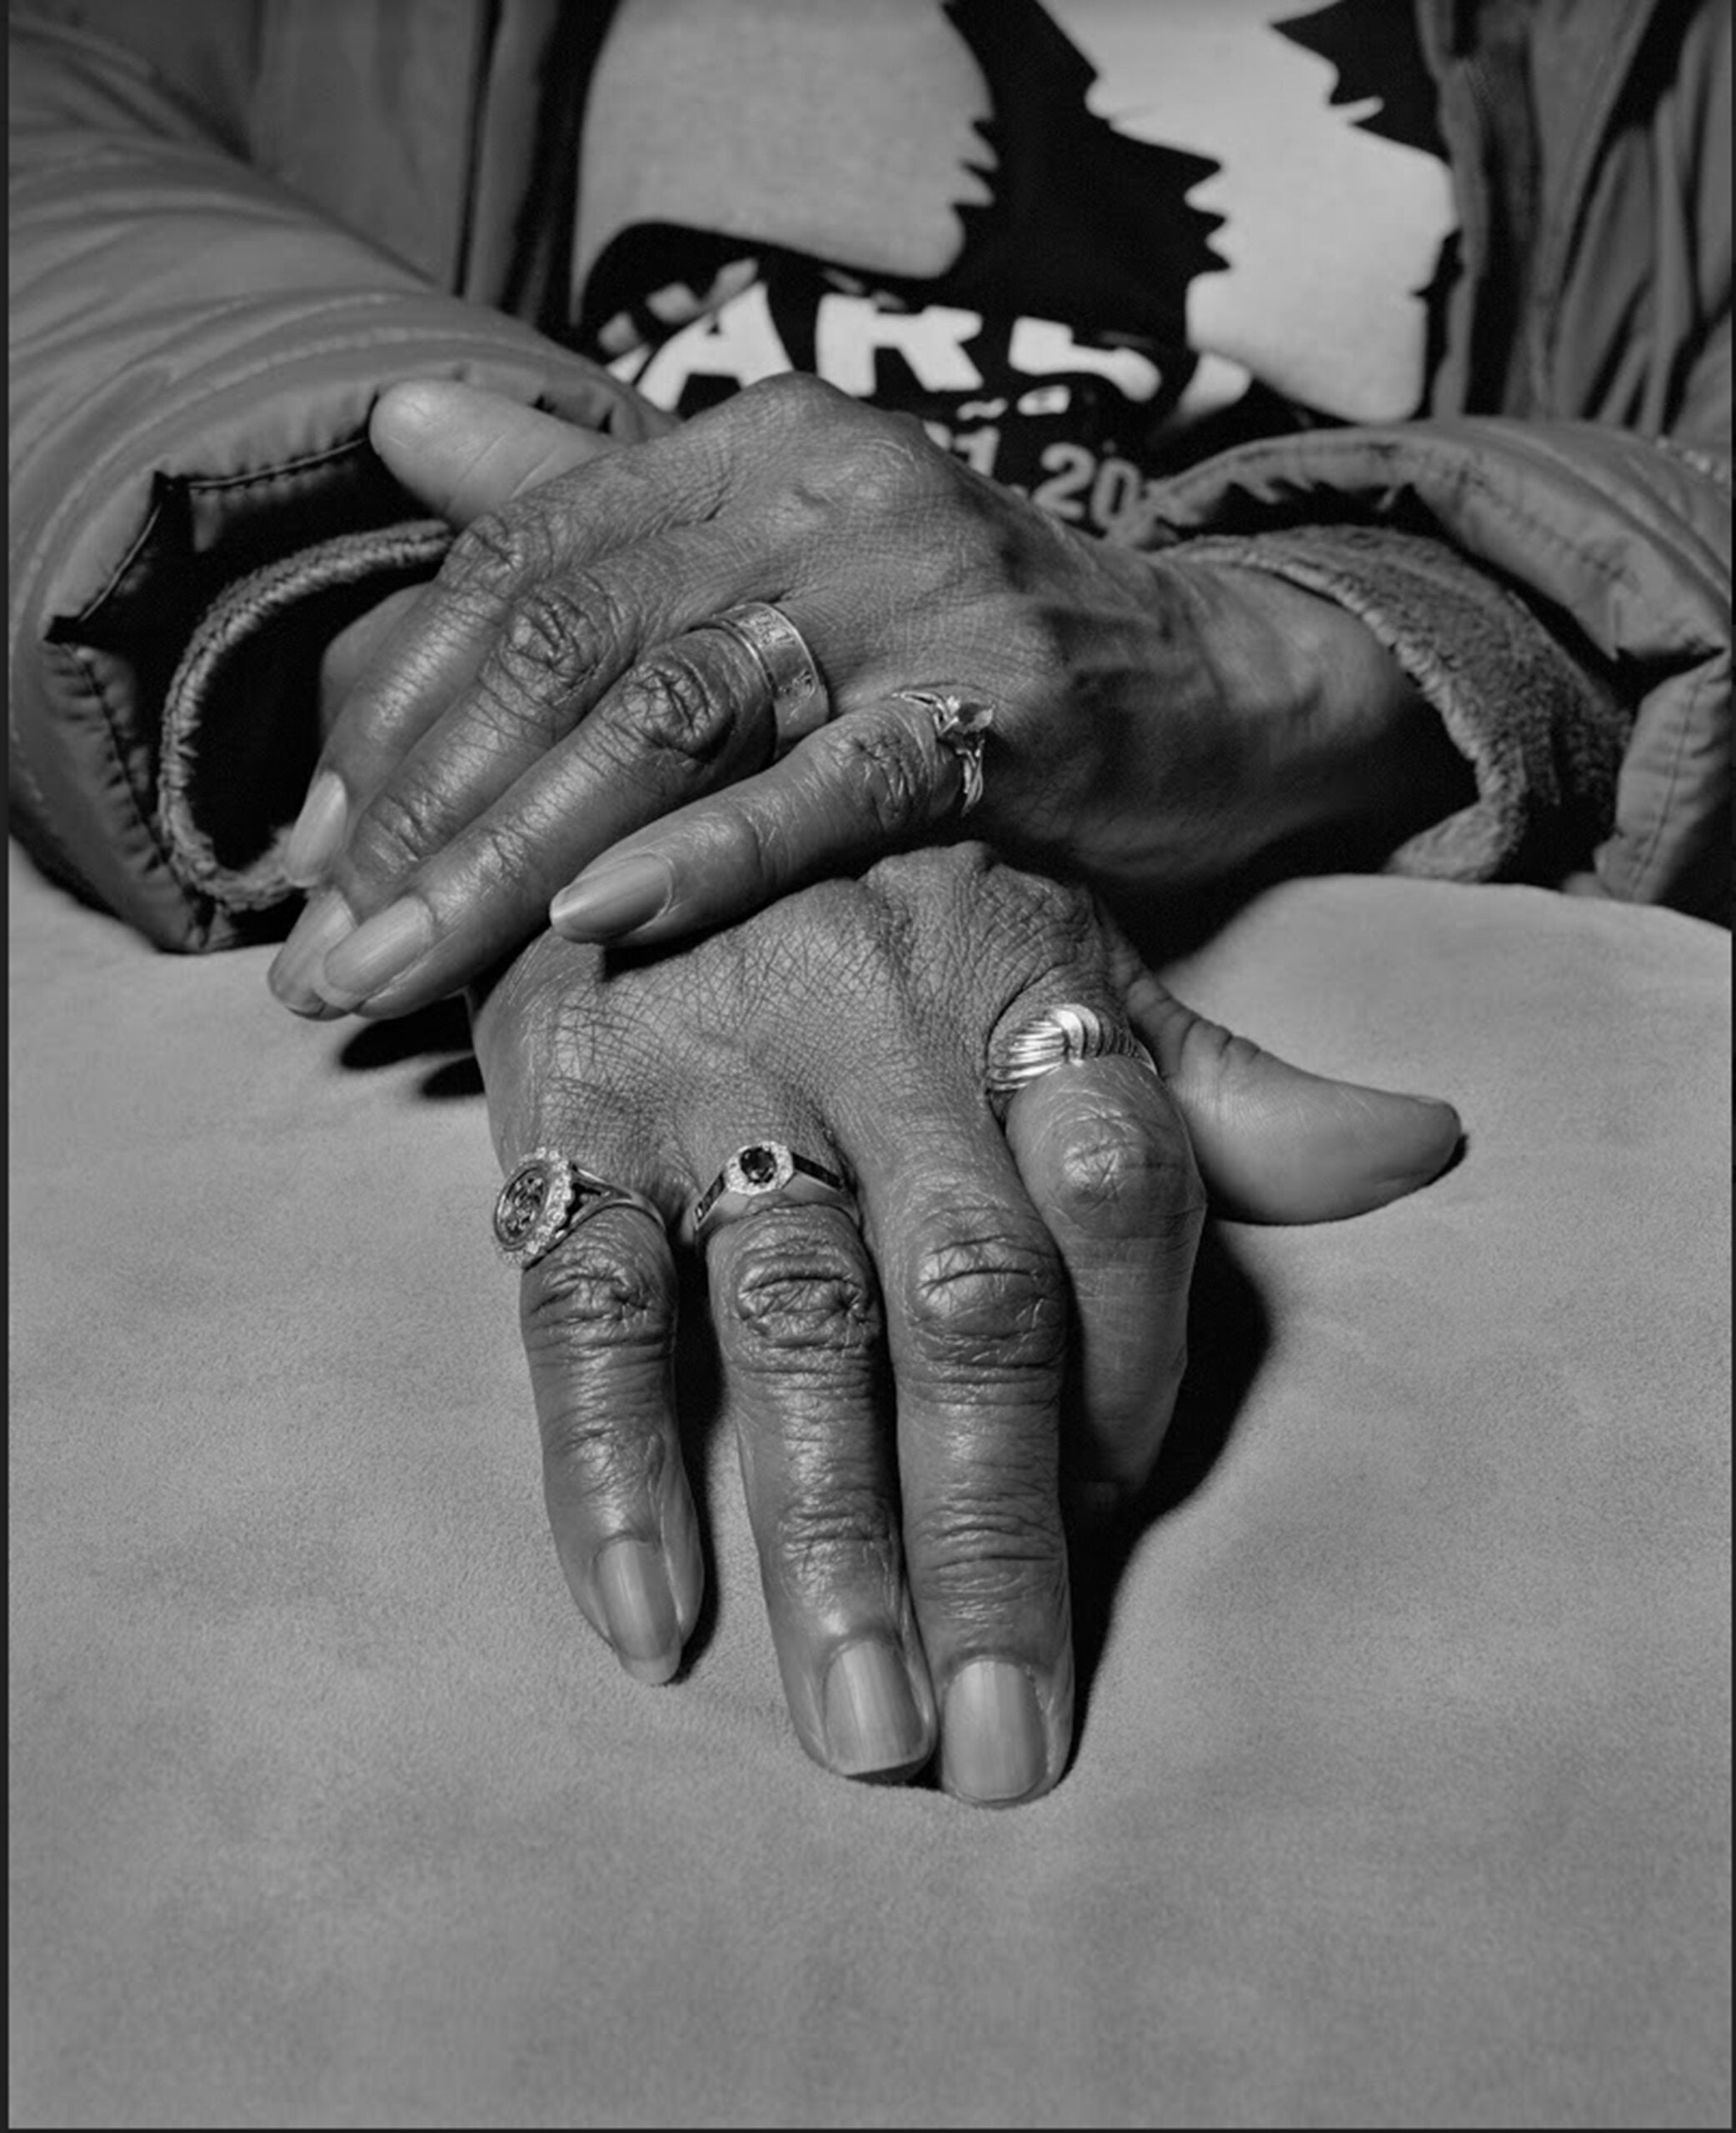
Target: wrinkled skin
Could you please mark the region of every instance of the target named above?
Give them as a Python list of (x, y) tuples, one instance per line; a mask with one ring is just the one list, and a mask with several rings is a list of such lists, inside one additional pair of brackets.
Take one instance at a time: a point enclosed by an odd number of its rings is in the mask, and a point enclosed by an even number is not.
[(862, 1226), (838, 1207), (776, 1206), (725, 1225), (707, 1240), (705, 1272), (774, 1641), (796, 1733), (817, 1762), (846, 1775), (909, 1777), (935, 1754), (946, 1788), (985, 1805), (1035, 1797), (1057, 1781), (1070, 1751), (1073, 1689), (1063, 1497), (1087, 1515), (1120, 1501), (1150, 1471), (1182, 1377), (1188, 1288), (1205, 1200), (1187, 1132), (1166, 1082), (1133, 1060), (1110, 1057), (1049, 1074), (1015, 1096), (1002, 1127), (982, 1093), (992, 1047), (1045, 1006), (1072, 1000), (1133, 1019), (1200, 1115), (1251, 1151), (1312, 1142), (1318, 1202), (1349, 1209), (1410, 1188), (1445, 1161), (1458, 1122), (1448, 1108), (1314, 1081), (1233, 1040), (1168, 1000), (1084, 892), (1015, 871), (975, 845), (887, 859), (856, 882), (822, 884), (686, 949), (638, 960), (541, 936), (475, 1004), (475, 1036), (502, 1164), (546, 1144), (656, 1201), (672, 1229), (622, 1206), (592, 1216), (521, 1277), (522, 1325), (543, 1448), (546, 1496), (561, 1561), (578, 1606), (641, 1679), (667, 1681), (698, 1614), (701, 1574), (696, 1521), (669, 1404), (679, 1218), (735, 1149), (775, 1138), (855, 1179)]
[[(696, 794), (656, 830), (688, 896), (652, 926), (569, 928), (663, 940), (731, 914), (743, 922), (656, 960), (621, 959), (542, 933), (478, 999), (475, 1031), (502, 1162), (546, 1145), (652, 1197), (674, 1223), (736, 1147), (775, 1138), (856, 1177), (864, 1226), (834, 1207), (763, 1208), (709, 1240), (706, 1273), (774, 1636), (796, 1731), (818, 1761), (847, 1775), (907, 1777), (938, 1749), (940, 1781), (962, 1797), (1000, 1804), (1041, 1794), (1060, 1776), (1070, 1741), (1072, 1676), (1061, 1505), (1100, 1511), (1148, 1473), (1175, 1397), (1203, 1178), (1224, 1210), (1278, 1221), (1336, 1218), (1413, 1191), (1448, 1161), (1459, 1130), (1450, 1106), (1309, 1076), (1192, 1015), (1141, 968), (1084, 889), (1020, 873), (963, 844), (885, 858), (860, 877), (784, 894), (803, 878), (945, 822), (958, 772), (927, 731), (885, 716), (885, 688), (958, 677), (956, 624), (1007, 691), (990, 786), (1016, 817), (1025, 744), (1025, 838), (1065, 858), (1065, 792), (1098, 792), (1105, 871), (1145, 823), (1130, 763), (1106, 765), (1086, 735), (1098, 683), (1041, 701), (1040, 647), (1067, 639), (1043, 602), (1071, 601), (1075, 640), (1180, 684), (1205, 667), (1175, 608), (1150, 612), (1150, 565), (1086, 549), (899, 431), (890, 455), (873, 417), (826, 477), (829, 517), (854, 501), (904, 514), (942, 562), (926, 609), (907, 565), (922, 543), (821, 542), (814, 497), (762, 484), (739, 527), (694, 484), (706, 453), (618, 452), (606, 490), (584, 487), (598, 440), (450, 387), (465, 417), (421, 457), (375, 431), (399, 473), (468, 534), (432, 592), (386, 602), (332, 647), (326, 663), (327, 774), (292, 847), (302, 878), (324, 882), (272, 970), (273, 989), (297, 1012), (395, 1014), (457, 987), (536, 932), (565, 871)], [(667, 1235), (641, 1211), (615, 1207), (584, 1223), (522, 1278), (524, 1321), (556, 1548), (577, 1603), (636, 1676), (667, 1681), (697, 1616), (701, 1556), (668, 1401), (676, 1274)], [(746, 567), (771, 522), (836, 579), (838, 633), (805, 609), (840, 716), (768, 774), (769, 709), (729, 637), (682, 631), (733, 597), (793, 595)], [(1112, 1057), (1045, 1076), (996, 1120), (982, 1093), (990, 1046), (1040, 1008), (1070, 999), (1132, 1021), (1162, 1072)], [(751, 417), (843, 419), (831, 394), (799, 382), (755, 401)], [(1230, 841), (1226, 819), (1163, 797), (1177, 839)], [(707, 477), (726, 490), (767, 457), (752, 452)], [(1125, 718), (1101, 729), (1130, 745), (1164, 727)]]
[[(969, 826), (1010, 857), (1116, 888), (1175, 887), (1216, 878), (1290, 836), (1383, 817), (1394, 842), (1430, 814), (1463, 766), (1391, 657), (1346, 611), (1272, 577), (1200, 557), (1186, 545), (1150, 556), (1084, 537), (934, 446), (915, 422), (867, 407), (808, 377), (769, 379), (662, 438), (616, 450), (551, 418), (457, 386), (399, 387), (375, 413), (374, 441), (400, 479), (463, 529), (433, 587), (367, 617), (339, 654), (355, 684), (336, 719), (291, 852), (296, 877), (327, 893), (292, 948), (299, 1005), (396, 1014), (452, 990), (550, 919), (571, 938), (663, 941), (758, 908), (787, 889), (921, 839), (955, 834), (961, 774), (925, 712), (896, 692), (947, 687), (995, 706), (983, 803)], [(770, 694), (751, 654), (727, 635), (695, 626), (742, 599), (775, 601), (802, 632), (828, 683), (834, 717), (776, 762)]]

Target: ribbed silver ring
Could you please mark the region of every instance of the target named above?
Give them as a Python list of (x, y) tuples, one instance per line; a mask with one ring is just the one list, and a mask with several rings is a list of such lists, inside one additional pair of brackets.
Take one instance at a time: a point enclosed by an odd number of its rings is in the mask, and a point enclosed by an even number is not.
[(767, 602), (741, 602), (696, 626), (698, 629), (717, 629), (734, 637), (755, 658), (771, 692), (778, 754), (828, 722), (832, 713), (829, 694), (817, 664), (801, 632), (779, 607)]
[(1079, 1003), (1065, 1003), (1045, 1010), (1012, 1033), (990, 1062), (985, 1085), (997, 1108), (1004, 1108), (1018, 1090), (1055, 1069), (1101, 1057), (1122, 1056), (1135, 1058), (1153, 1072), (1157, 1071), (1150, 1051), (1125, 1026)]

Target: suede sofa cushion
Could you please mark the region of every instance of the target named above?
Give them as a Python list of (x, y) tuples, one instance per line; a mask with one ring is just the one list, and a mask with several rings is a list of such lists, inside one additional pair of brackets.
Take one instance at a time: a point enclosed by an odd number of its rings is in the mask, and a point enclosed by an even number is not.
[(1216, 1230), (1195, 1297), (1192, 1375), (1165, 1457), (1163, 1512), (1122, 1561), (1080, 1565), (1086, 1700), (1074, 1766), (1051, 1798), (1004, 1814), (826, 1777), (788, 1731), (729, 1446), (696, 1426), (715, 1596), (686, 1678), (650, 1691), (624, 1676), (571, 1607), (545, 1526), (512, 1288), (487, 1235), (496, 1173), (459, 1026), (293, 1025), (265, 993), (265, 950), (175, 960), (61, 897), (14, 857), (12, 885), (12, 2124), (15, 2126), (1729, 2126), (1729, 937), (1691, 919), (1527, 891), (1344, 878), (1273, 891), (1188, 961), (1177, 990), (1305, 1065), (1452, 1096), (1469, 1127), (1464, 1159), (1426, 1192), (1361, 1221), (1309, 1230)]

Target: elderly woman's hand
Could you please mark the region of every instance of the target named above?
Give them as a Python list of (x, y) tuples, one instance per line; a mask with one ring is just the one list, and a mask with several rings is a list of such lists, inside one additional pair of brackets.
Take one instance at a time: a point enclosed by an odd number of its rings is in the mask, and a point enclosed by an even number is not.
[[(1010, 854), (1110, 884), (1179, 885), (1220, 874), (1291, 834), (1386, 810), (1399, 826), (1457, 757), (1387, 652), (1344, 610), (1264, 574), (1088, 539), (931, 444), (913, 421), (875, 412), (806, 377), (768, 380), (661, 440), (615, 451), (553, 419), (454, 384), (397, 387), (376, 411), (374, 439), (395, 472), (463, 530), (434, 586), (370, 626), (371, 663), (336, 722), (290, 851), (294, 876), (331, 886), (314, 987), (333, 1006), (397, 1013), (451, 990), (546, 922), (572, 938), (660, 941), (756, 908), (784, 890), (919, 838), (950, 837), (964, 788), (960, 754), (937, 733), (936, 693), (993, 705), (984, 797), (970, 826)], [(778, 722), (765, 666), (746, 643), (706, 622), (741, 602), (772, 602), (798, 627), (823, 673), (833, 716), (774, 762)]]
[(939, 1747), (940, 1781), (965, 1799), (1006, 1803), (1045, 1791), (1067, 1759), (1073, 1699), (1063, 1498), (1116, 1499), (1150, 1472), (1182, 1376), (1189, 1281), (1205, 1201), (1188, 1140), (1163, 1079), (1135, 1057), (1108, 1053), (1026, 1081), (999, 1121), (985, 1089), (1032, 1017), (1068, 1002), (1124, 1028), (1128, 1002), (1165, 1071), (1195, 1082), (1198, 1106), (1245, 1145), (1253, 1190), (1315, 1129), (1316, 1154), (1352, 1205), (1405, 1191), (1440, 1167), (1458, 1131), (1449, 1108), (1317, 1081), (1254, 1052), (1168, 1001), (1081, 891), (1022, 874), (964, 845), (886, 860), (858, 880), (802, 891), (753, 919), (655, 960), (627, 959), (542, 935), (477, 1003), (474, 1027), (498, 1151), (509, 1174), (531, 1151), (550, 1150), (652, 1204), (606, 1200), (566, 1231), (534, 1165), (507, 1197), (508, 1241), (544, 1250), (521, 1273), (522, 1325), (541, 1434), (546, 1501), (561, 1561), (577, 1605), (637, 1677), (667, 1681), (699, 1611), (701, 1553), (670, 1401), (678, 1247), (701, 1197), (736, 1156), (750, 1187), (791, 1151), (808, 1166), (807, 1198), (729, 1190), (701, 1233), (727, 1414), (735, 1426), (773, 1637), (796, 1733), (817, 1761), (846, 1775), (909, 1776)]

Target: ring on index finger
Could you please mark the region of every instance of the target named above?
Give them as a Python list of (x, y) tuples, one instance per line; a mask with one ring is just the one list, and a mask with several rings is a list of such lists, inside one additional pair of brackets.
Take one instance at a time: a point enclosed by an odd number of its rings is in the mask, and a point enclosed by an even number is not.
[(845, 1176), (779, 1142), (762, 1141), (746, 1145), (730, 1157), (711, 1184), (696, 1199), (684, 1226), (687, 1235), (700, 1245), (717, 1228), (765, 1207), (781, 1204), (821, 1204), (841, 1207), (860, 1222), (856, 1196)]
[(502, 1259), (524, 1271), (536, 1264), (574, 1230), (607, 1206), (628, 1206), (648, 1216), (662, 1229), (662, 1213), (647, 1196), (599, 1177), (553, 1149), (539, 1146), (512, 1167), (496, 1197), (491, 1221), (496, 1246)]
[(769, 602), (747, 602), (733, 607), (695, 626), (699, 629), (716, 629), (732, 637), (746, 649), (759, 667), (770, 690), (779, 754), (828, 722), (832, 713), (829, 693), (816, 660), (800, 630), (782, 610)]

